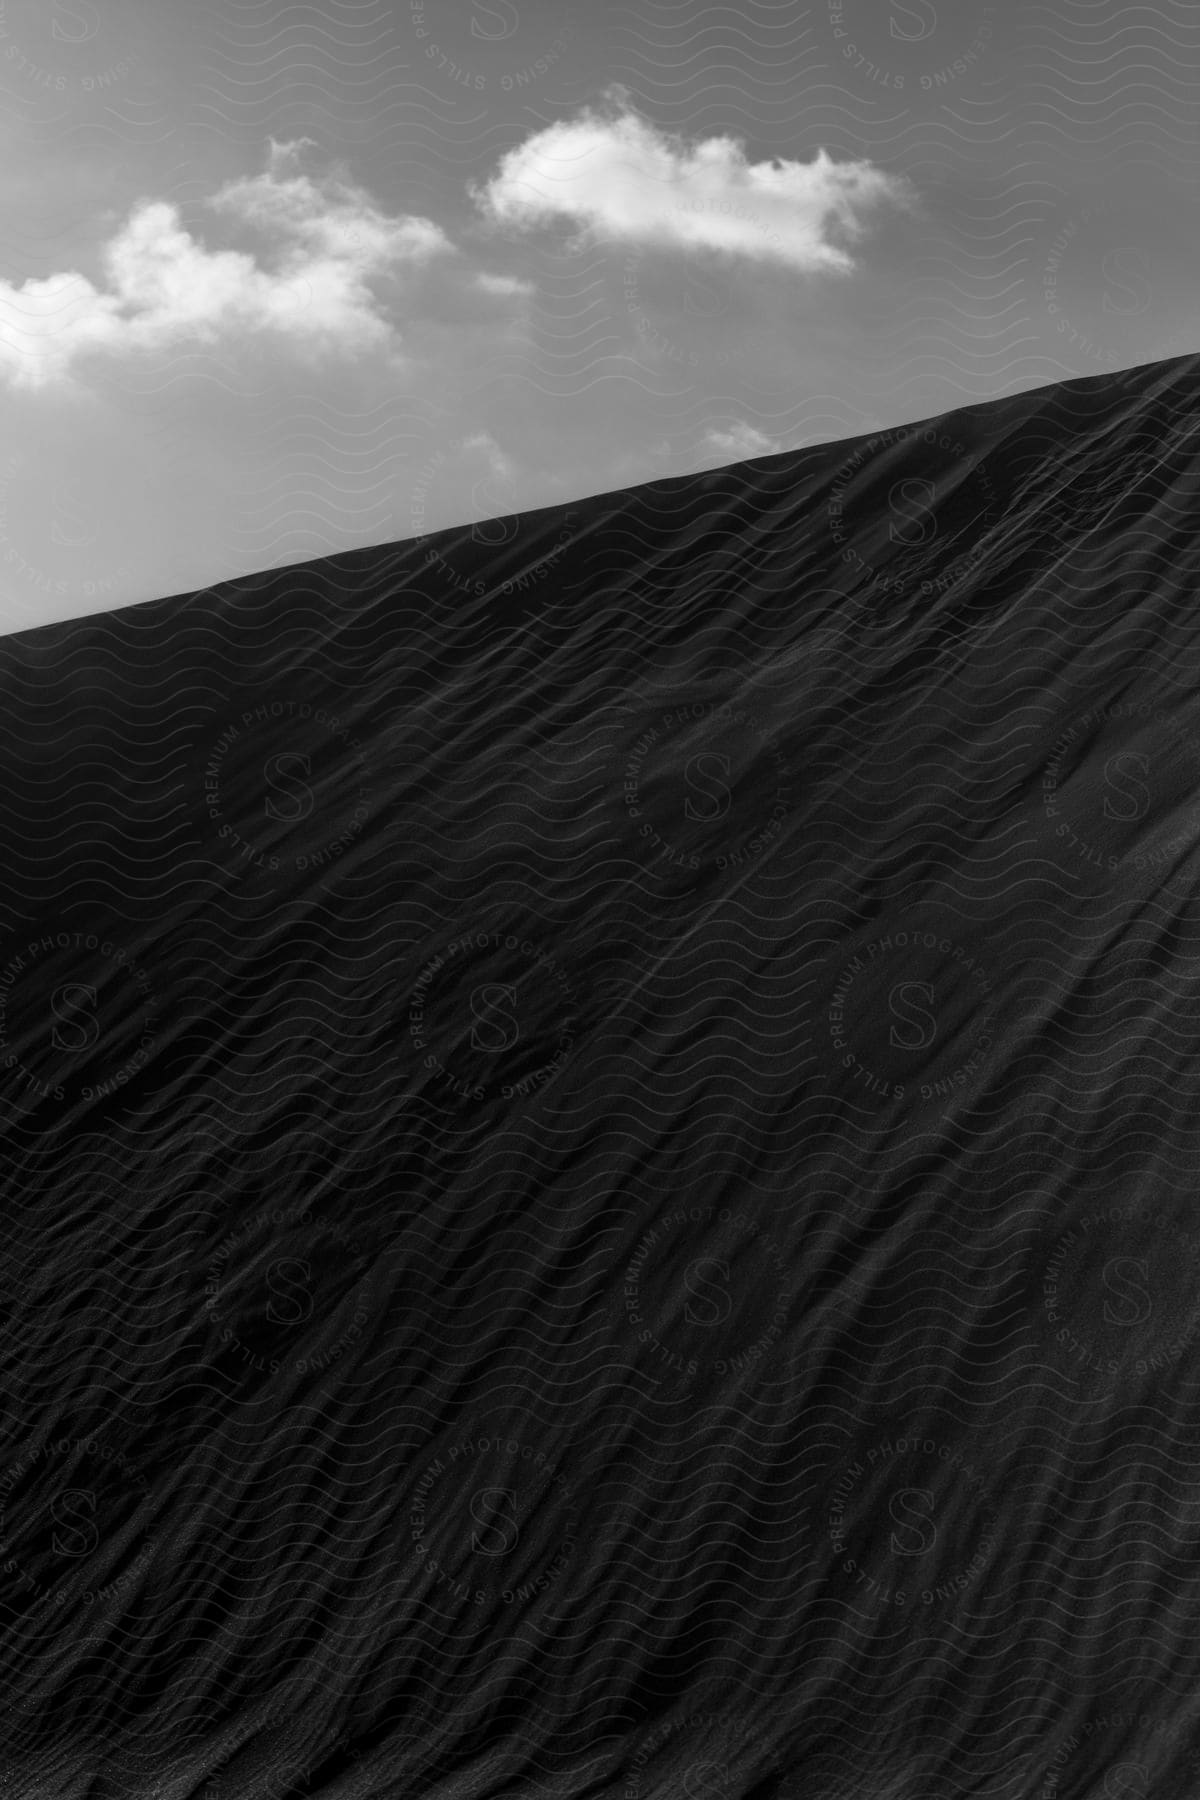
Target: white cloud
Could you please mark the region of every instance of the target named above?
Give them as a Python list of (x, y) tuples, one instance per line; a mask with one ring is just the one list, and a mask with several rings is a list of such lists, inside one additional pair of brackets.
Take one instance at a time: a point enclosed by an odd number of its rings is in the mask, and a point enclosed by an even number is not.
[(397, 261), (425, 261), (438, 252), (452, 248), (441, 229), (430, 220), (415, 216), (393, 217), (383, 214), (365, 191), (349, 182), (328, 176), (319, 181), (300, 173), (288, 174), (307, 138), (282, 145), (271, 139), (267, 172), (228, 183), (211, 199), (210, 206), (260, 228), (292, 247), (292, 256), (306, 255), (348, 262), (363, 274), (381, 271)]
[(485, 292), (493, 295), (505, 297), (516, 296), (529, 297), (536, 291), (532, 282), (514, 276), (482, 272), (475, 277), (475, 285)]
[(493, 222), (522, 230), (564, 218), (586, 232), (624, 242), (721, 253), (806, 271), (847, 272), (855, 266), (847, 246), (864, 236), (867, 213), (883, 204), (908, 207), (916, 202), (910, 183), (865, 161), (836, 162), (821, 148), (811, 162), (776, 159), (751, 164), (742, 141), (726, 136), (691, 142), (666, 134), (633, 112), (618, 91), (608, 97), (619, 108), (606, 115), (593, 109), (533, 133), (503, 157), (492, 179), (469, 188), (476, 203)]
[(36, 390), (69, 377), (79, 357), (97, 351), (121, 354), (240, 340), (251, 334), (269, 332), (312, 359), (393, 347), (396, 334), (369, 287), (372, 278), (452, 248), (441, 230), (426, 218), (386, 216), (363, 190), (342, 179), (290, 173), (307, 139), (280, 145), (272, 140), (267, 169), (261, 175), (228, 183), (207, 202), (214, 214), (263, 233), (272, 243), (267, 260), (243, 250), (209, 249), (182, 226), (177, 206), (163, 201), (141, 201), (101, 251), (106, 283), (101, 288), (74, 271), (16, 285), (0, 279), (0, 377), (16, 387)]
[(727, 428), (711, 427), (705, 433), (700, 448), (705, 455), (710, 452), (731, 460), (746, 460), (771, 453), (779, 448), (778, 442), (745, 420), (734, 420)]
[(516, 469), (516, 465), (510, 456), (503, 449), (491, 433), (483, 430), (463, 438), (460, 448), (463, 453), (479, 452), (486, 458), (492, 475), (497, 478), (511, 478)]

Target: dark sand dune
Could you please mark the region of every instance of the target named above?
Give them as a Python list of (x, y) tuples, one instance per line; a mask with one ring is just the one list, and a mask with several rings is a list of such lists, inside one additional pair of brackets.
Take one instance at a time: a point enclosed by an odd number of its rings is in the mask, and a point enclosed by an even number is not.
[(2, 641), (0, 1099), (6, 1231), (0, 1492), (1, 1792), (44, 1800), (331, 1795), (464, 1800), (949, 1800), (1200, 1794), (1200, 1220), (1200, 357), (972, 406), (937, 421), (308, 564)]

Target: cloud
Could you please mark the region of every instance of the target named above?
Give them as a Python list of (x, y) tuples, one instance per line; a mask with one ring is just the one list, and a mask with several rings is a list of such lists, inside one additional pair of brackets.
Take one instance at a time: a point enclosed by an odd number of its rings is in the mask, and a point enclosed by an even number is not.
[(883, 205), (911, 208), (916, 198), (910, 183), (865, 161), (836, 162), (821, 148), (810, 162), (776, 159), (751, 164), (743, 143), (732, 137), (714, 137), (690, 143), (660, 131), (631, 110), (618, 90), (607, 97), (618, 109), (607, 114), (588, 108), (579, 117), (538, 130), (503, 156), (491, 180), (469, 186), (477, 206), (494, 224), (525, 230), (562, 219), (574, 223), (581, 232), (626, 243), (716, 253), (812, 272), (846, 273), (855, 266), (848, 247), (865, 235), (867, 214)]
[(492, 434), (486, 431), (478, 431), (464, 438), (460, 447), (463, 453), (479, 452), (486, 458), (491, 474), (498, 479), (511, 479), (516, 470), (516, 465), (508, 453), (504, 451)]
[(732, 460), (746, 460), (771, 453), (779, 448), (778, 442), (745, 420), (734, 420), (727, 428), (711, 427), (705, 433), (700, 445), (701, 453), (712, 453)]
[(258, 176), (230, 182), (212, 197), (211, 207), (264, 230), (291, 248), (293, 256), (305, 255), (350, 263), (360, 274), (379, 272), (399, 261), (423, 261), (451, 247), (442, 230), (429, 219), (414, 216), (394, 217), (383, 214), (364, 190), (346, 181), (327, 176), (319, 181), (301, 173), (286, 174), (297, 161), (301, 147), (312, 142), (306, 139), (280, 144), (271, 138), (267, 172)]
[(241, 250), (208, 248), (183, 227), (177, 207), (164, 201), (142, 200), (102, 249), (103, 287), (74, 271), (16, 285), (0, 279), (0, 379), (25, 390), (44, 388), (68, 379), (81, 357), (98, 352), (120, 355), (239, 340), (269, 332), (312, 361), (394, 347), (397, 335), (370, 288), (371, 279), (453, 248), (439, 228), (426, 218), (386, 216), (362, 189), (332, 175), (318, 179), (293, 171), (307, 139), (279, 145), (272, 139), (265, 173), (228, 183), (206, 202), (213, 214), (265, 236), (270, 247), (265, 256)]
[(481, 272), (475, 278), (475, 285), (486, 293), (502, 297), (516, 296), (529, 297), (536, 291), (532, 282), (514, 276)]

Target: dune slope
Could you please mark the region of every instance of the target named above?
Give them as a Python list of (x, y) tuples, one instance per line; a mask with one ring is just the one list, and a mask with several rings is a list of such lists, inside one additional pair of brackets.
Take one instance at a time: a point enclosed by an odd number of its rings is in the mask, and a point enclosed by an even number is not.
[(6, 1793), (99, 1800), (322, 1795), (635, 1800), (684, 1795), (820, 1800), (1190, 1794), (1200, 1785), (1197, 1443), (1200, 1089), (1200, 356), (963, 408), (937, 420), (265, 574), (0, 641), (0, 1163), (7, 1200), (0, 1462), (0, 1768)]

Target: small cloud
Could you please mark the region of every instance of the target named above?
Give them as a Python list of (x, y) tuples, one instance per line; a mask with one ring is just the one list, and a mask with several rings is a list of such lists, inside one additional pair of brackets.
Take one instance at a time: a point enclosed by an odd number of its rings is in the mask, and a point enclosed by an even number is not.
[(288, 247), (292, 257), (310, 255), (345, 261), (362, 274), (379, 271), (397, 262), (421, 262), (453, 247), (440, 228), (429, 219), (411, 216), (395, 217), (384, 214), (362, 187), (332, 176), (317, 179), (301, 173), (286, 174), (309, 139), (300, 139), (281, 144), (271, 139), (267, 171), (259, 175), (229, 182), (210, 199), (210, 208), (262, 229)]
[(265, 173), (226, 184), (207, 203), (215, 214), (264, 231), (272, 247), (265, 257), (233, 249), (210, 249), (184, 228), (173, 203), (141, 201), (102, 249), (103, 287), (74, 271), (16, 285), (0, 279), (0, 378), (21, 389), (39, 389), (69, 378), (80, 356), (101, 351), (117, 355), (242, 339), (269, 332), (312, 359), (393, 347), (397, 336), (370, 289), (371, 278), (453, 248), (438, 227), (426, 218), (384, 215), (366, 192), (343, 180), (290, 173), (309, 139), (271, 142)]
[(689, 142), (659, 130), (631, 109), (623, 92), (610, 89), (608, 114), (589, 107), (577, 117), (535, 132), (503, 156), (492, 179), (469, 187), (477, 206), (494, 223), (523, 231), (558, 219), (571, 222), (581, 231), (627, 243), (722, 254), (813, 272), (847, 273), (855, 266), (848, 247), (865, 235), (867, 215), (881, 206), (911, 207), (917, 198), (909, 182), (864, 160), (836, 162), (821, 148), (810, 162), (780, 159), (750, 163), (743, 142), (728, 136)]
[(497, 296), (530, 296), (536, 291), (533, 283), (514, 276), (500, 274), (480, 273), (475, 278), (475, 285), (485, 292)]
[(268, 137), (268, 171), (271, 176), (280, 175), (290, 168), (297, 167), (305, 150), (318, 148), (316, 141), (305, 136), (289, 140), (281, 141)]
[(681, 460), (678, 448), (665, 438), (650, 444), (640, 443), (634, 450), (622, 452), (614, 458), (610, 466), (610, 473), (615, 480), (622, 480), (630, 476), (643, 483), (654, 478), (651, 472), (654, 465), (679, 465)]
[(710, 427), (704, 435), (700, 447), (702, 454), (711, 453), (730, 460), (745, 460), (770, 453), (779, 449), (777, 441), (743, 419), (731, 422), (727, 428)]
[(516, 471), (516, 464), (489, 432), (480, 431), (463, 438), (460, 448), (463, 453), (479, 452), (486, 457), (492, 474), (497, 478), (510, 479)]

